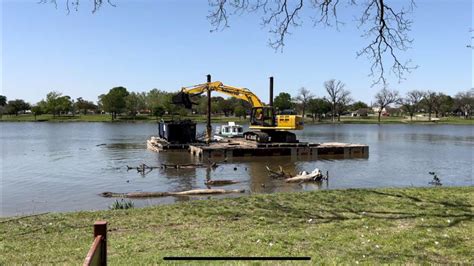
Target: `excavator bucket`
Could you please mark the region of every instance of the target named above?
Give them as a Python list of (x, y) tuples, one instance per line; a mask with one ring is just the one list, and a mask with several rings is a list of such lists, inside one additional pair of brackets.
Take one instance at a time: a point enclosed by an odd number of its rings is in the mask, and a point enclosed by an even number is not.
[(191, 109), (192, 107), (192, 105), (196, 105), (196, 103), (192, 102), (190, 97), (189, 94), (183, 92), (179, 92), (179, 93), (173, 96), (172, 98), (172, 102), (173, 104), (182, 105), (187, 109)]

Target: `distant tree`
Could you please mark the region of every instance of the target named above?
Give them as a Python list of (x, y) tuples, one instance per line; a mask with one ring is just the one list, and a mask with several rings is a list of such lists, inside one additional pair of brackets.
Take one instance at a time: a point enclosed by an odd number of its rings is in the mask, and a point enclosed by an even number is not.
[(318, 121), (321, 121), (323, 115), (331, 111), (331, 106), (329, 102), (324, 99), (320, 98), (313, 98), (308, 101), (308, 110), (311, 114), (314, 123), (316, 117), (318, 117)]
[(287, 93), (283, 92), (282, 92), (277, 96), (275, 97), (274, 102), (274, 107), (278, 110), (283, 111), (281, 110), (292, 109), (294, 106), (291, 100), (291, 95)]
[[(166, 93), (163, 91), (161, 91), (155, 88), (155, 89), (150, 90), (146, 95), (145, 102), (147, 109), (151, 110), (151, 114), (155, 116), (162, 116), (166, 111), (163, 104), (163, 95)], [(163, 114), (161, 114), (161, 111), (163, 111)]]
[(35, 120), (37, 119), (37, 115), (40, 115), (44, 113), (44, 111), (41, 105), (38, 104), (31, 107), (31, 109), (32, 113), (34, 114), (34, 118)]
[(428, 113), (428, 120), (431, 121), (431, 116), (434, 109), (436, 105), (438, 100), (436, 92), (434, 92), (429, 90), (424, 93), (424, 97), (421, 103), (425, 109)]
[(472, 114), (472, 109), (474, 105), (474, 88), (471, 88), (471, 89), (465, 92), (461, 92), (457, 94), (456, 95), (454, 99), (455, 106), (463, 113), (463, 115), (466, 119), (470, 119), (470, 118)]
[(31, 107), (30, 104), (21, 99), (14, 99), (16, 100), (12, 100), (8, 101), (6, 106), (5, 107), (5, 112), (10, 115), (18, 115), (18, 113), (23, 112), (27, 111), (25, 110), (30, 110)]
[(405, 97), (400, 99), (400, 102), (402, 106), (402, 109), (407, 112), (410, 116), (410, 117), (411, 122), (414, 115), (418, 111), (420, 107), (420, 103), (423, 98), (424, 94), (422, 91), (417, 90), (408, 91)]
[(94, 111), (98, 109), (97, 105), (96, 105), (91, 101), (84, 100), (82, 97), (78, 97), (80, 98), (77, 98), (75, 103), (74, 104), (75, 109), (79, 112), (82, 112), (85, 116), (87, 113), (87, 112), (91, 110)]
[(391, 90), (384, 88), (378, 92), (375, 96), (375, 101), (374, 106), (378, 107), (378, 121), (380, 124), (381, 115), (383, 111), (383, 109), (387, 107), (391, 104), (399, 102), (400, 97), (399, 96), (399, 92), (395, 90)]
[(7, 97), (3, 95), (0, 95), (0, 106), (5, 106), (7, 103)]
[(350, 105), (350, 110), (355, 111), (360, 110), (358, 109), (362, 109), (369, 108), (367, 104), (361, 101), (358, 101)]
[(298, 92), (298, 94), (296, 98), (295, 97), (296, 102), (298, 102), (301, 107), (302, 111), (302, 115), (304, 119), (305, 116), (305, 113), (307, 105), (309, 100), (313, 98), (313, 96), (309, 90), (304, 87), (301, 87)]
[(230, 98), (229, 99), (225, 99), (219, 103), (219, 109), (223, 112), (226, 117), (232, 114), (234, 114), (236, 105), (235, 107), (236, 102)]
[(63, 96), (62, 93), (56, 92), (57, 91), (52, 91), (47, 94), (45, 102), (45, 112), (53, 114), (53, 117), (57, 115), (60, 117), (61, 113), (65, 113), (69, 112), (72, 108), (72, 102), (70, 97), (68, 96)]
[(435, 96), (434, 107), (433, 105), (433, 110), (435, 114), (435, 117), (444, 116), (449, 112), (452, 110), (454, 103), (453, 98), (449, 96), (440, 92)]
[(6, 104), (7, 106), (7, 97), (2, 95), (0, 95), (0, 118), (1, 118), (5, 110), (4, 111)]
[(238, 118), (244, 117), (242, 118), (246, 119), (246, 109), (241, 105), (239, 105), (235, 107), (234, 112), (235, 116), (240, 117)]
[[(161, 98), (162, 104), (164, 108), (168, 114), (172, 114), (183, 115), (183, 116), (187, 115), (188, 111), (183, 106), (174, 104), (172, 102), (172, 98), (177, 92), (166, 92), (162, 94)], [(193, 102), (197, 101), (193, 99)], [(203, 98), (205, 97), (200, 97)]]
[(160, 105), (155, 105), (157, 106), (152, 107), (151, 112), (154, 116), (158, 117), (162, 117), (165, 113), (165, 111), (164, 107)]
[(350, 105), (353, 100), (351, 96), (349, 91), (345, 91), (345, 93), (343, 93), (338, 103), (336, 108), (338, 116), (338, 121), (340, 121), (341, 116), (348, 110)]
[(139, 93), (133, 92), (131, 93), (125, 97), (126, 107), (126, 108), (130, 115), (132, 115), (135, 119), (135, 117), (139, 111), (146, 109), (146, 95), (142, 93)]
[(331, 105), (332, 120), (334, 124), (335, 120), (336, 114), (340, 113), (337, 109), (342, 107), (347, 103), (350, 98), (350, 91), (348, 91), (344, 89), (345, 85), (342, 81), (337, 81), (334, 79), (332, 79), (325, 82), (324, 86), (329, 96), (327, 100)]
[(101, 105), (104, 110), (105, 111), (110, 113), (112, 121), (117, 118), (117, 115), (126, 111), (126, 98), (129, 94), (129, 93), (126, 88), (122, 87), (117, 87), (113, 88), (106, 94), (99, 96), (99, 101)]

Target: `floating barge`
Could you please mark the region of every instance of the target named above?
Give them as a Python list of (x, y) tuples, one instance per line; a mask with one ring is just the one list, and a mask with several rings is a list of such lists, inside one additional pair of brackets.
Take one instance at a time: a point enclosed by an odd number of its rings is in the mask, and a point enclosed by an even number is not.
[(208, 145), (200, 143), (182, 144), (170, 144), (162, 139), (152, 137), (148, 142), (148, 149), (158, 152), (171, 150), (176, 151), (188, 151), (194, 156), (204, 159), (231, 159), (235, 157), (272, 156), (289, 156), (293, 160), (341, 159), (364, 158), (369, 158), (369, 148), (367, 145), (332, 142), (328, 143), (309, 143), (305, 142), (293, 143), (257, 143), (253, 141), (249, 141), (242, 138), (235, 138), (229, 139), (225, 142), (216, 142)]

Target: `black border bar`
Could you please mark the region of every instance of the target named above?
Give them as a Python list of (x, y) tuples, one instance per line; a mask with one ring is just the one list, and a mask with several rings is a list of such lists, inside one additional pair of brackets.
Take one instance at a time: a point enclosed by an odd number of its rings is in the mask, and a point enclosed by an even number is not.
[(286, 257), (280, 256), (282, 257), (163, 257), (164, 260), (176, 260), (180, 261), (197, 260), (201, 261), (206, 260), (227, 260), (225, 261), (232, 260), (243, 260), (247, 261), (254, 260), (258, 261), (269, 260), (292, 260), (303, 261), (307, 261), (311, 260), (311, 257)]

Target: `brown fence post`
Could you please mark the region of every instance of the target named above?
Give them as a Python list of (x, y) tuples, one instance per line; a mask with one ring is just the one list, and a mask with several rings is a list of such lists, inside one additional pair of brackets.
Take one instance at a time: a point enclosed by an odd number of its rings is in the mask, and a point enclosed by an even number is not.
[(107, 265), (107, 222), (105, 221), (96, 221), (94, 224), (94, 237), (96, 237), (100, 235), (102, 236), (102, 244), (100, 245), (101, 251), (101, 255), (100, 265)]

